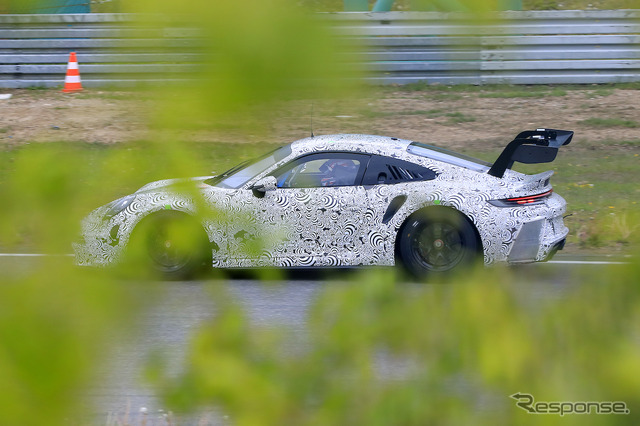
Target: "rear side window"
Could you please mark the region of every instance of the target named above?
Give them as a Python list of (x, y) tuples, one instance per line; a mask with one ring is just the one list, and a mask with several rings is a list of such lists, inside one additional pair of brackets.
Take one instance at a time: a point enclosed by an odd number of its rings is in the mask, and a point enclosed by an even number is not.
[(487, 172), (491, 166), (491, 164), (475, 158), (441, 148), (416, 142), (412, 142), (407, 149), (407, 152), (420, 156), (462, 167), (481, 173)]
[(433, 180), (437, 175), (435, 172), (423, 166), (412, 163), (408, 161), (373, 155), (369, 163), (363, 181), (363, 185), (392, 184), (407, 182)]

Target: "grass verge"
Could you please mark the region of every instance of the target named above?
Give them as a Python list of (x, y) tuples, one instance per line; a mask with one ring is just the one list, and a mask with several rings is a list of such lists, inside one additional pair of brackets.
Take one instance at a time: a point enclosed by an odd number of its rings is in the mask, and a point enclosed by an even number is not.
[[(584, 142), (563, 148), (554, 162), (550, 164), (528, 165), (515, 164), (516, 170), (531, 174), (549, 170), (557, 172), (552, 179), (555, 191), (567, 200), (568, 208), (565, 223), (570, 229), (568, 250), (612, 250), (624, 252), (640, 244), (638, 201), (640, 197), (640, 171), (637, 166), (640, 159), (640, 141), (610, 141), (602, 143), (590, 143)], [(60, 161), (69, 161), (68, 167), (77, 167), (81, 163), (96, 174), (79, 175), (76, 181), (69, 183), (71, 191), (86, 191), (93, 196), (86, 198), (90, 204), (81, 207), (82, 215), (98, 206), (132, 192), (148, 182), (170, 178), (208, 175), (225, 170), (240, 162), (257, 156), (275, 147), (275, 144), (253, 143), (238, 144), (221, 142), (215, 143), (183, 143), (183, 157), (191, 167), (180, 170), (181, 176), (167, 175), (166, 170), (173, 170), (166, 155), (158, 151), (156, 146), (146, 141), (116, 145), (107, 145), (60, 142), (61, 143), (27, 145), (15, 149), (0, 151), (0, 194), (11, 178), (15, 163), (22, 157), (29, 156), (46, 149), (68, 154), (59, 156)], [(494, 149), (482, 151), (466, 151), (465, 153), (492, 162), (500, 152)], [(14, 239), (21, 245), (29, 246), (29, 233), (25, 230)], [(97, 180), (94, 176), (112, 173), (115, 178), (108, 182)], [(463, 119), (456, 116), (449, 119)]]
[[(602, 143), (585, 143), (581, 146), (572, 144), (561, 149), (555, 161), (550, 164), (527, 165), (515, 164), (514, 169), (525, 173), (532, 174), (550, 170), (555, 172), (552, 182), (555, 191), (567, 200), (567, 216), (564, 223), (570, 228), (567, 250), (572, 251), (615, 252), (624, 253), (632, 250), (640, 245), (640, 218), (638, 202), (640, 198), (640, 171), (637, 166), (640, 159), (640, 141), (610, 141)], [(481, 152), (475, 151), (466, 153), (490, 161), (496, 158), (497, 152)]]

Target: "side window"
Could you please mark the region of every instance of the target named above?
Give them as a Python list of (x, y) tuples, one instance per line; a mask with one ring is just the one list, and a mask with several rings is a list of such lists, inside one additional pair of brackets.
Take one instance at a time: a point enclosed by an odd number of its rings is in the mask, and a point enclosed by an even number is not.
[(365, 155), (346, 153), (326, 153), (306, 156), (298, 159), (281, 168), (274, 173), (280, 188), (302, 188), (343, 186), (360, 185), (364, 168), (369, 157)]
[(393, 158), (380, 156), (372, 156), (366, 171), (363, 181), (363, 185), (391, 184), (415, 181), (423, 181), (435, 179), (437, 175), (434, 171), (420, 165), (410, 162)]

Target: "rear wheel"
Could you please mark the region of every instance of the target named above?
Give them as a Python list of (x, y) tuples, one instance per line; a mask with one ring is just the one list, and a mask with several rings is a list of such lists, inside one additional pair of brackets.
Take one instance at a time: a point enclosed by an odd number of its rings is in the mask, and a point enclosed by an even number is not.
[(183, 213), (169, 212), (160, 212), (152, 215), (139, 224), (134, 232), (133, 239), (130, 249), (136, 267), (142, 267), (150, 272), (160, 273), (164, 278), (173, 279), (183, 279), (190, 278), (203, 271), (206, 264), (211, 261), (211, 252), (208, 239), (201, 225), (193, 218)]
[(402, 228), (398, 237), (398, 254), (402, 263), (411, 274), (417, 277), (423, 277), (432, 273), (445, 273), (456, 270), (469, 265), (478, 257), (480, 245), (472, 224), (461, 214), (453, 210), (445, 208), (436, 208), (420, 211), (410, 217)]

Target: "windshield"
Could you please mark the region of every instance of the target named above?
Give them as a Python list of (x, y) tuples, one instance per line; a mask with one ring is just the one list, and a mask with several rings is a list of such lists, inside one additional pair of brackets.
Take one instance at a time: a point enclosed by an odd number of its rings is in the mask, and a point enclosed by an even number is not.
[(288, 144), (287, 146), (281, 147), (253, 160), (247, 161), (235, 166), (222, 174), (206, 181), (206, 183), (217, 187), (235, 189), (239, 188), (252, 178), (283, 159), (291, 153), (291, 149)]
[(440, 161), (472, 170), (483, 173), (488, 171), (491, 165), (490, 163), (478, 159), (441, 148), (417, 142), (412, 142), (407, 149), (407, 151), (413, 154), (424, 157)]

